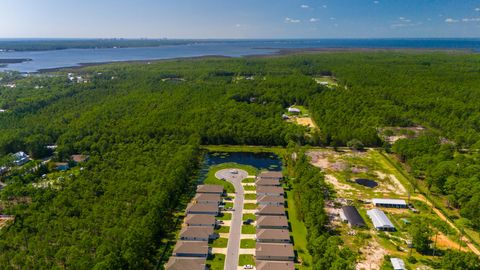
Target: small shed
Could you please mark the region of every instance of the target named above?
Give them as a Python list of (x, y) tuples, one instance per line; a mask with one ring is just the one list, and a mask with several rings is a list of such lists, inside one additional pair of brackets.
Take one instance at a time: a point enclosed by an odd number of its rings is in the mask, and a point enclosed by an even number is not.
[(301, 110), (297, 108), (291, 107), (289, 107), (288, 110), (289, 113), (294, 114), (300, 114), (301, 112)]
[(392, 258), (390, 259), (393, 269), (396, 270), (406, 270), (405, 264), (403, 260), (399, 258)]

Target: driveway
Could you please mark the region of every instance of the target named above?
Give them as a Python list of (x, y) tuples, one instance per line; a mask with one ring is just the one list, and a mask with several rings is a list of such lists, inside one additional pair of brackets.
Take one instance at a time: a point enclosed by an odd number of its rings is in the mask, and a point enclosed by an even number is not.
[(242, 216), (244, 200), (244, 190), (241, 181), (247, 177), (248, 173), (244, 170), (236, 169), (236, 173), (232, 173), (232, 169), (225, 169), (217, 172), (215, 176), (220, 179), (224, 179), (229, 182), (233, 184), (235, 191), (236, 196), (235, 196), (231, 222), (229, 238), (227, 248), (227, 252), (225, 261), (224, 270), (236, 270), (238, 266), (239, 261), (240, 241), (241, 236)]

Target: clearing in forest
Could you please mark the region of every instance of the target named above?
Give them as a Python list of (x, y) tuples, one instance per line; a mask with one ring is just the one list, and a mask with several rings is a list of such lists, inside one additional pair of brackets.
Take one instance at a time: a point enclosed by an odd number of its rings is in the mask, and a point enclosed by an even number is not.
[[(322, 169), (325, 173), (325, 180), (330, 185), (334, 192), (325, 202), (325, 209), (328, 215), (331, 229), (338, 233), (344, 242), (344, 245), (359, 253), (359, 258), (356, 269), (380, 269), (391, 263), (383, 257), (387, 255), (400, 258), (412, 269), (426, 266), (425, 261), (439, 261), (438, 257), (420, 253), (410, 246), (412, 237), (410, 233), (418, 220), (424, 219), (437, 237), (432, 237), (432, 241), (437, 241), (436, 249), (459, 249), (458, 232), (451, 228), (446, 221), (441, 219), (430, 205), (414, 196), (408, 197), (412, 190), (407, 178), (394, 167), (376, 150), (372, 149), (360, 152), (346, 149), (335, 151), (328, 149), (312, 149), (306, 153), (311, 159), (311, 164)], [(367, 214), (368, 210), (375, 208), (371, 202), (372, 198), (380, 198), (403, 199), (412, 205), (414, 209), (380, 208), (397, 229), (391, 232), (385, 232), (376, 230)], [(342, 207), (348, 205), (355, 206), (362, 218), (367, 224), (366, 228), (351, 227), (341, 219), (340, 214)], [(410, 253), (418, 260), (415, 264), (407, 261)], [(375, 185), (366, 185), (358, 179), (368, 180), (367, 183), (375, 183)]]

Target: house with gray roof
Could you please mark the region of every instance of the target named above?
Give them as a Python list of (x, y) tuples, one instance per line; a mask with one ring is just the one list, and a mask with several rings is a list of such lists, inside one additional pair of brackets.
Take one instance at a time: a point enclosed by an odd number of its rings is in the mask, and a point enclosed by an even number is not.
[(289, 227), (288, 222), (286, 216), (258, 216), (257, 219), (256, 224), (257, 230), (260, 229), (284, 229), (288, 230)]
[(295, 257), (292, 244), (288, 244), (266, 243), (262, 243), (256, 242), (255, 257), (257, 260), (278, 261), (294, 261)]
[(171, 257), (165, 266), (165, 270), (187, 270), (185, 269), (192, 270), (207, 270), (206, 263), (206, 259), (204, 258), (193, 258), (175, 257)]
[(207, 258), (209, 253), (209, 251), (208, 242), (204, 241), (177, 241), (173, 251), (173, 256), (178, 257), (182, 257)]
[(288, 230), (284, 229), (257, 229), (256, 232), (256, 240), (257, 242), (268, 243), (290, 243), (290, 234)]

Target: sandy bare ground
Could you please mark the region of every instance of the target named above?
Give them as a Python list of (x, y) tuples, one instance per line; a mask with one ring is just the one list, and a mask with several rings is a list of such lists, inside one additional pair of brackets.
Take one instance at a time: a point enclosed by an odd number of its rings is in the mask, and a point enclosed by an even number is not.
[(378, 243), (376, 240), (372, 240), (366, 246), (362, 247), (361, 251), (363, 256), (362, 255), (362, 259), (358, 262), (356, 266), (356, 270), (363, 270), (361, 269), (370, 270), (376, 270), (380, 269), (380, 267), (383, 261), (384, 257), (387, 253)]
[[(453, 241), (445, 235), (443, 233), (439, 232), (437, 236), (438, 237), (432, 237), (432, 241), (435, 241), (435, 238), (437, 238), (437, 242), (436, 246), (439, 248), (445, 248), (449, 249), (458, 250), (459, 249), (459, 245), (457, 242)], [(465, 247), (460, 247), (461, 250), (467, 252), (469, 248)]]
[(313, 128), (316, 127), (316, 126), (311, 117), (298, 117), (294, 119), (298, 125), (300, 125)]
[(16, 219), (12, 216), (0, 216), (0, 229), (4, 227), (8, 224), (14, 221)]
[(391, 174), (386, 174), (382, 172), (378, 171), (375, 171), (375, 173), (379, 178), (383, 180), (380, 184), (381, 188), (377, 191), (384, 192), (393, 192), (401, 195), (405, 195), (407, 194), (407, 190), (405, 188), (401, 183), (396, 177), (395, 175)]
[(357, 190), (357, 189), (349, 185), (339, 182), (338, 180), (335, 176), (330, 174), (326, 174), (325, 177), (326, 182), (330, 184), (334, 187), (337, 194), (341, 196), (349, 194), (351, 194), (352, 191)]

